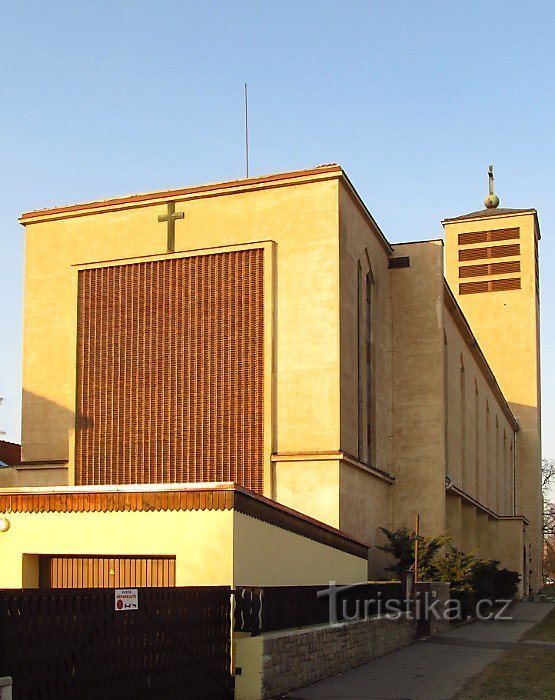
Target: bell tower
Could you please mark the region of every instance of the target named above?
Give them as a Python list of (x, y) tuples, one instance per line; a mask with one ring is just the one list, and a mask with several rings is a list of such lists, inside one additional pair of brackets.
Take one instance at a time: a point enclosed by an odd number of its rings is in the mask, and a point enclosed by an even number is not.
[(468, 214), (444, 220), (446, 279), (490, 365), (520, 427), (517, 437), (514, 471), (514, 491), (513, 516), (523, 516), (523, 592), (538, 591), (541, 585), (542, 539), (541, 462), (541, 424), (539, 317), (539, 264), (538, 247), (540, 232), (536, 209), (508, 209), (499, 207), (499, 199), (494, 191), (493, 167), (489, 166), (489, 193), (484, 201), (485, 209)]

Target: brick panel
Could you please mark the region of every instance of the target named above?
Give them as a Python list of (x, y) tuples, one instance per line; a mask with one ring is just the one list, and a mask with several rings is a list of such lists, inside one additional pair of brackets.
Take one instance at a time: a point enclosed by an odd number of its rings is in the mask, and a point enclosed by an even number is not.
[(239, 251), (89, 269), (79, 271), (77, 379), (76, 484), (208, 482), (233, 481), (260, 493), (263, 489), (263, 382), (264, 378), (263, 249)]

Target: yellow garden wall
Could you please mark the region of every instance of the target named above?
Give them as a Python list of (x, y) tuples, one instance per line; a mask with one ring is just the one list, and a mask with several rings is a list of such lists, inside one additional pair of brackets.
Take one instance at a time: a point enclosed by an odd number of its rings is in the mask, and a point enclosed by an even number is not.
[(316, 585), (333, 581), (349, 583), (367, 581), (367, 560), (347, 553), (274, 526), (241, 513), (234, 512), (234, 585)]
[(34, 587), (38, 585), (37, 555), (165, 556), (176, 556), (176, 585), (275, 585), (322, 584), (335, 580), (347, 583), (366, 581), (367, 561), (365, 556), (356, 556), (285, 529), (234, 510), (153, 510), (135, 511), (116, 510), (104, 512), (11, 512), (0, 514), (9, 520), (10, 528), (0, 534), (0, 588)]

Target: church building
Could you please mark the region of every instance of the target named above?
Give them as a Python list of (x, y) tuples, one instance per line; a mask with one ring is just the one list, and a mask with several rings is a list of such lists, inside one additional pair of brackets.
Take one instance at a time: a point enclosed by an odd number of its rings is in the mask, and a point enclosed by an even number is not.
[(444, 220), (445, 239), (397, 244), (388, 240), (340, 166), (333, 164), (307, 170), (31, 211), (20, 216), (26, 234), (22, 436), (22, 463), (0, 471), (0, 587), (218, 584), (251, 585), (344, 582), (383, 578), (386, 559), (374, 546), (382, 543), (380, 527), (414, 526), (417, 514), (425, 536), (449, 531), (455, 546), (520, 572), (523, 592), (538, 591), (541, 581), (540, 414), (538, 220), (535, 209), (501, 209), (492, 190), (484, 210)]

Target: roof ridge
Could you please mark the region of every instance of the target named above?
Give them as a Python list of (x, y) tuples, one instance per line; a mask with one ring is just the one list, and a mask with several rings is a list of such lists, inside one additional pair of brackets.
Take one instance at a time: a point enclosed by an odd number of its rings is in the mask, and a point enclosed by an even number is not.
[(24, 224), (33, 219), (58, 214), (67, 214), (94, 209), (99, 209), (154, 200), (161, 200), (176, 197), (199, 194), (215, 190), (221, 190), (275, 183), (280, 181), (322, 176), (333, 173), (342, 174), (344, 169), (338, 164), (332, 163), (314, 168), (290, 171), (284, 171), (234, 180), (221, 181), (179, 188), (152, 191), (126, 195), (122, 195), (72, 204), (44, 208), (23, 212), (19, 218), (20, 223)]
[(448, 217), (443, 220), (446, 221), (450, 221), (463, 220), (473, 218), (488, 217), (501, 216), (507, 214), (511, 214), (531, 212), (535, 212), (535, 208), (501, 208), (489, 209), (488, 208), (453, 217)]

